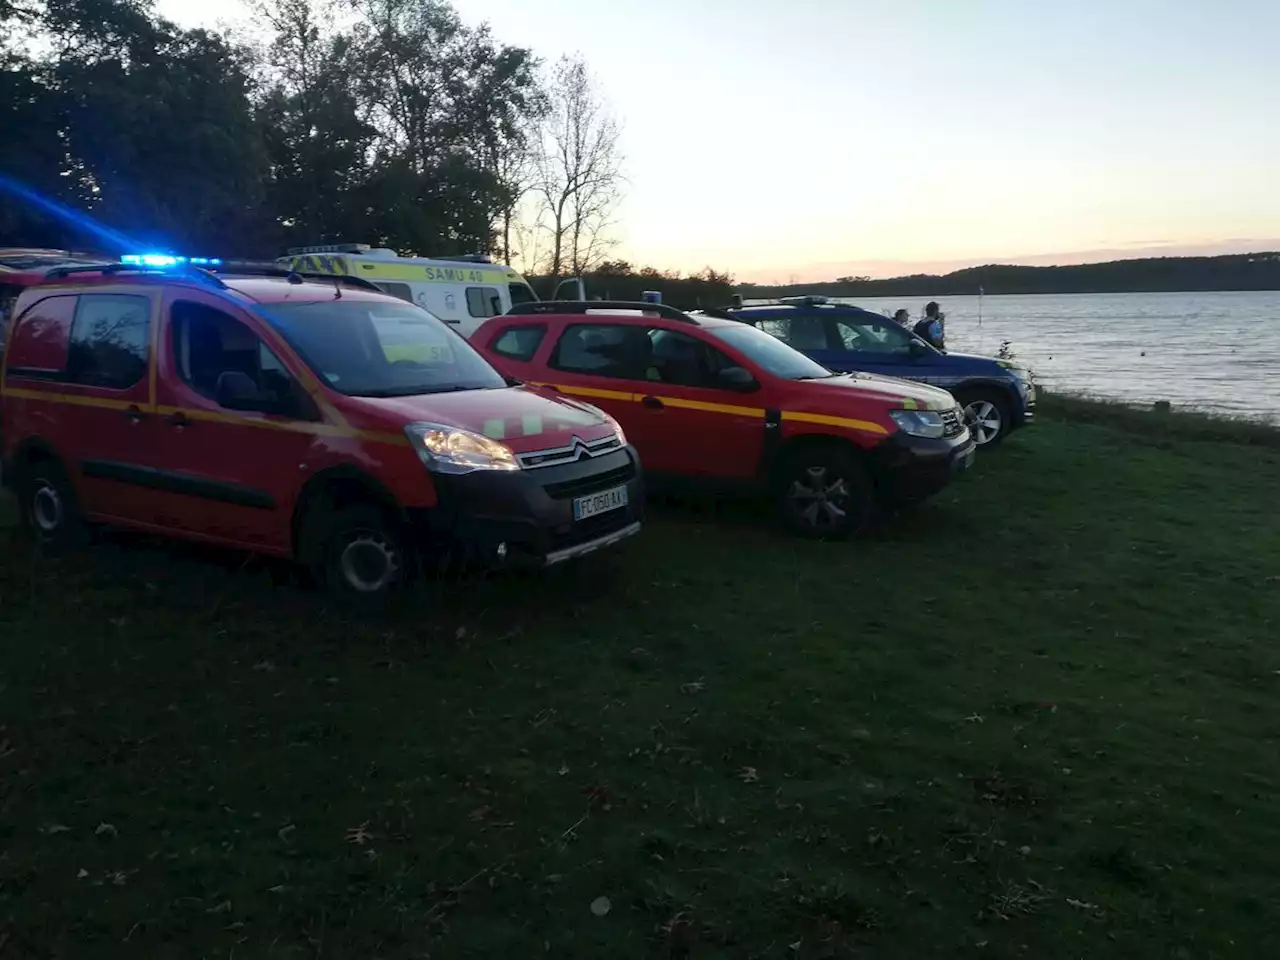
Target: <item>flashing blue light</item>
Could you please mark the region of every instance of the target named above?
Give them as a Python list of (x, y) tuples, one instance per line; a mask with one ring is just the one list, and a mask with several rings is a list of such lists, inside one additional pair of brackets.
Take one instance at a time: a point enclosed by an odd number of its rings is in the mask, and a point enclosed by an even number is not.
[(176, 267), (186, 265), (205, 267), (214, 267), (222, 265), (222, 260), (218, 258), (196, 257), (188, 257), (154, 253), (128, 254), (120, 256), (120, 262), (127, 265), (157, 268)]

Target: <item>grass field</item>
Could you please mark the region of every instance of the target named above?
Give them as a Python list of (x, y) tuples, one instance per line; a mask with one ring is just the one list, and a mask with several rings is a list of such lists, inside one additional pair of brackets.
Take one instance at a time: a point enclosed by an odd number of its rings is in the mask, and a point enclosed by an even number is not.
[(744, 511), (666, 506), (618, 559), (547, 575), (433, 583), (379, 616), (357, 621), (238, 557), (114, 541), (58, 563), (36, 556), (14, 530), (0, 533), (0, 957), (290, 958), (1055, 957), (1192, 958), (1274, 956), (1280, 916), (1280, 532), (1276, 509), (1280, 448), (1148, 428), (1140, 415), (1090, 423), (1054, 421), (1052, 411), (927, 508), (859, 544), (790, 542)]

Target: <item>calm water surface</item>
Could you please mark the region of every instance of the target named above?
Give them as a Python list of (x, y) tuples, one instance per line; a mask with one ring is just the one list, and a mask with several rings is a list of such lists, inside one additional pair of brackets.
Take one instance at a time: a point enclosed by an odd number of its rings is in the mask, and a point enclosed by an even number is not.
[[(1033, 369), (1037, 379), (1049, 389), (1145, 404), (1164, 399), (1179, 407), (1280, 421), (1280, 291), (1261, 292), (989, 296), (982, 299), (979, 325), (979, 297), (940, 298), (947, 320), (948, 348), (961, 352), (995, 354), (1003, 340), (1009, 340), (1015, 356)], [(886, 315), (903, 306), (917, 319), (929, 298), (864, 298), (848, 301)]]

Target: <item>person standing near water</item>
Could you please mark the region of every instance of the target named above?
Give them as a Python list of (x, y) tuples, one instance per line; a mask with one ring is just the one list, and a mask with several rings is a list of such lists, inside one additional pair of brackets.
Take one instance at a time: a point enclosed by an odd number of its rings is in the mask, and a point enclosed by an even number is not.
[(925, 315), (913, 328), (914, 333), (940, 350), (944, 349), (945, 343), (945, 314), (941, 312), (939, 304), (935, 301), (930, 301), (925, 308)]
[(910, 316), (909, 311), (905, 308), (900, 308), (893, 314), (893, 320), (904, 328), (910, 328)]

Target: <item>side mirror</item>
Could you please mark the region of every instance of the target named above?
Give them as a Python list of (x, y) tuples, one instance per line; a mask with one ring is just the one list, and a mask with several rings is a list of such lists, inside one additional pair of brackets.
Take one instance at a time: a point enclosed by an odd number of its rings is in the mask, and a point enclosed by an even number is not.
[(916, 358), (928, 355), (931, 351), (928, 345), (918, 339), (913, 338), (909, 344), (909, 354), (912, 358)]
[(516, 387), (522, 385), (524, 381), (511, 376), (504, 375), (503, 378), (508, 387)]
[(239, 371), (225, 371), (219, 375), (215, 389), (217, 403), (224, 408), (232, 410), (271, 413), (281, 413), (281, 405), (279, 401), (264, 394), (246, 373)]
[(584, 280), (580, 276), (560, 281), (553, 294), (552, 301), (566, 301), (581, 302), (587, 300)]
[(743, 367), (727, 367), (719, 372), (718, 379), (720, 383), (724, 388), (740, 392), (749, 392), (755, 390), (758, 386), (752, 374)]

